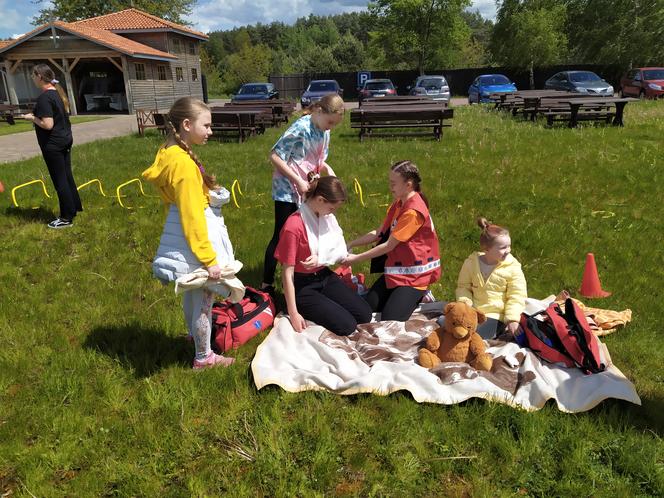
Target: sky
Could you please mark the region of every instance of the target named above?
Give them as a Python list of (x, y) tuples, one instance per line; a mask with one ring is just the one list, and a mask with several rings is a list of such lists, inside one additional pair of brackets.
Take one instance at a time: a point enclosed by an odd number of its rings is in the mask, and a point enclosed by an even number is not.
[[(312, 13), (316, 15), (328, 15), (365, 10), (368, 0), (198, 0), (189, 19), (195, 29), (205, 32), (229, 29), (245, 25), (259, 23), (268, 24), (274, 21), (280, 21), (290, 25), (298, 18), (307, 16)], [(32, 0), (0, 0), (0, 39), (15, 38), (33, 29), (32, 20), (41, 7)], [(473, 0), (471, 10), (478, 10), (486, 18), (495, 19), (495, 0)]]

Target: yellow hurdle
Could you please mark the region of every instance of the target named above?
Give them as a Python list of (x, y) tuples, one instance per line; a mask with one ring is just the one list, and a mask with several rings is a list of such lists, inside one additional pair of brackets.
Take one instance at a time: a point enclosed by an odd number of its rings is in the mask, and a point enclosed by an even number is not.
[(244, 195), (241, 190), (240, 184), (238, 180), (236, 178), (233, 183), (231, 188), (231, 192), (233, 200), (234, 203), (237, 208), (240, 208), (239, 204), (238, 204), (235, 192), (236, 185), (239, 193), (242, 197)]
[(357, 178), (354, 178), (354, 187), (355, 193), (359, 194), (361, 204), (363, 207), (367, 207), (366, 206), (363, 199), (363, 194), (362, 187), (360, 183)]
[(124, 208), (129, 209), (133, 209), (132, 207), (126, 206), (122, 203), (120, 194), (120, 190), (124, 187), (132, 183), (138, 183), (140, 191), (142, 195), (147, 197), (143, 189), (142, 182), (137, 177), (119, 185), (116, 189), (116, 196), (120, 205)]
[(106, 195), (103, 190), (100, 180), (95, 178), (95, 179), (89, 181), (77, 187), (78, 192), (79, 191), (90, 184), (97, 183), (98, 185), (99, 190), (102, 196), (106, 197)]
[(36, 179), (22, 184), (17, 186), (12, 189), (11, 194), (13, 203), (15, 207), (19, 207), (16, 198), (15, 194), (18, 189), (37, 183), (41, 183), (44, 194), (47, 198), (51, 198), (47, 191), (44, 181), (40, 179)]

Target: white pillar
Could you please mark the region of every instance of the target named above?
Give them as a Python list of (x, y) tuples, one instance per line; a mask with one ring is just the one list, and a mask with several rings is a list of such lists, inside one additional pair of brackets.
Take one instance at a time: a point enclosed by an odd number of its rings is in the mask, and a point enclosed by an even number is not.
[(8, 89), (8, 97), (11, 104), (19, 105), (19, 104), (15, 89), (15, 82), (13, 74), (11, 71), (12, 61), (6, 59), (4, 64), (6, 69), (6, 78)]
[(70, 114), (73, 116), (77, 115), (77, 111), (75, 95), (72, 82), (71, 75), (69, 68), (69, 63), (67, 59), (63, 57), (63, 68), (68, 97), (70, 105)]
[(126, 56), (122, 55), (121, 57), (124, 82), (126, 97), (128, 105), (128, 110), (129, 114), (134, 114), (134, 106), (129, 75), (129, 68)]

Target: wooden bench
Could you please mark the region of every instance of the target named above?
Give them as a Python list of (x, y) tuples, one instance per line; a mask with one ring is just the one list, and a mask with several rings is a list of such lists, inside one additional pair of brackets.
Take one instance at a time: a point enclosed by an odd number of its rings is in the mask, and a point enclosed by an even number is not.
[[(416, 106), (412, 107), (404, 106), (384, 107), (377, 107), (359, 108), (351, 110), (350, 120), (352, 128), (359, 129), (359, 138), (361, 142), (366, 137), (397, 136), (421, 136), (432, 135), (439, 141), (442, 135), (443, 128), (452, 126), (444, 124), (444, 119), (453, 119), (453, 110), (439, 106)], [(419, 128), (431, 128), (431, 131), (417, 132), (396, 131), (400, 129), (416, 129)], [(390, 129), (395, 131), (384, 133), (372, 133), (376, 129)]]
[(576, 127), (579, 121), (602, 121), (613, 124), (615, 126), (624, 126), (623, 119), (624, 107), (630, 102), (639, 100), (631, 98), (622, 98), (608, 97), (590, 98), (586, 97), (566, 100), (559, 103), (565, 104), (569, 107), (564, 111), (554, 110), (543, 113), (547, 118), (547, 124), (551, 125), (556, 121), (563, 121), (568, 122), (568, 126), (572, 128)]
[(139, 135), (144, 136), (145, 129), (152, 128), (157, 128), (163, 135), (167, 134), (166, 114), (161, 114), (155, 109), (137, 109), (136, 111), (138, 130)]
[(367, 104), (382, 102), (387, 102), (388, 104), (401, 103), (409, 103), (423, 101), (434, 102), (430, 97), (422, 96), (401, 96), (393, 95), (395, 96), (375, 97), (369, 97), (359, 100), (359, 106), (361, 107)]
[(6, 121), (10, 125), (15, 125), (15, 118), (19, 111), (19, 106), (11, 104), (0, 104), (0, 121)]
[(280, 126), (284, 122), (288, 120), (288, 117), (285, 113), (281, 104), (265, 105), (255, 104), (257, 105), (247, 105), (245, 104), (239, 105), (232, 103), (227, 103), (221, 108), (217, 107), (212, 109), (226, 111), (232, 110), (249, 111), (254, 111), (256, 114), (256, 122), (264, 127)]
[(237, 135), (239, 144), (250, 136), (264, 132), (264, 127), (256, 122), (256, 118), (257, 112), (250, 110), (220, 110), (217, 108), (211, 112), (212, 122), (211, 130), (218, 136), (224, 136), (230, 134)]
[(279, 119), (284, 122), (287, 122), (296, 109), (296, 103), (283, 99), (271, 99), (269, 100), (254, 100), (240, 101), (225, 103), (223, 107), (244, 108), (251, 108), (255, 107), (264, 108), (268, 108), (273, 110), (273, 114), (277, 114)]

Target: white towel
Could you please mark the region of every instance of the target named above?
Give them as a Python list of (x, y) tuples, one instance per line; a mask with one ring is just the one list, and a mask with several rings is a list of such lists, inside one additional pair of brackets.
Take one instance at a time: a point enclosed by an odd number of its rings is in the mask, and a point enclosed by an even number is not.
[(317, 255), (319, 265), (332, 265), (336, 264), (346, 257), (348, 253), (342, 229), (340, 227), (335, 216), (331, 214), (318, 217), (305, 202), (300, 206), (299, 210), (307, 233), (309, 245), (312, 255)]
[(227, 296), (234, 303), (238, 302), (244, 297), (245, 291), (245, 285), (235, 276), (241, 269), (243, 265), (240, 261), (234, 260), (228, 264), (221, 266), (221, 275), (219, 279), (210, 279), (206, 268), (199, 268), (191, 272), (176, 279), (175, 284), (175, 293), (179, 294), (194, 289), (205, 287), (226, 298)]

